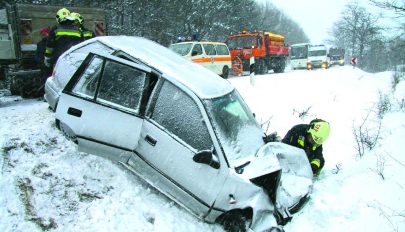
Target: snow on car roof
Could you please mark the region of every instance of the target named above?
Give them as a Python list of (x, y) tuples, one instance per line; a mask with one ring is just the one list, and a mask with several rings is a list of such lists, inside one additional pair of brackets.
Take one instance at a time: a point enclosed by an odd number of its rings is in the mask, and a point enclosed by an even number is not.
[(161, 45), (145, 38), (133, 36), (101, 36), (94, 39), (97, 40), (116, 50), (121, 50), (151, 66), (161, 71), (166, 78), (173, 81), (177, 81), (187, 86), (201, 98), (212, 98), (224, 95), (234, 89), (230, 83), (216, 74), (198, 64), (193, 63), (185, 59), (176, 53)]

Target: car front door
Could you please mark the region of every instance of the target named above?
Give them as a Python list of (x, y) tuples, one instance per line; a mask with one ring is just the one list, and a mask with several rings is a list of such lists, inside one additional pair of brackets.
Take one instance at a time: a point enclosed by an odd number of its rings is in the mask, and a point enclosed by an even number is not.
[[(128, 164), (136, 169), (140, 159), (148, 163), (151, 171), (155, 173), (152, 177), (152, 184), (163, 191), (202, 219), (213, 205), (218, 194), (228, 174), (226, 164), (215, 167), (193, 161), (194, 155), (201, 151), (209, 151), (213, 149), (213, 141), (206, 123), (208, 119), (206, 115), (201, 112), (202, 106), (188, 94), (169, 82), (164, 81), (152, 107), (149, 111), (142, 128), (138, 146), (136, 149), (136, 154), (131, 157)], [(214, 159), (218, 162), (218, 158), (214, 152)]]
[(68, 128), (77, 140), (79, 150), (94, 154), (101, 155), (116, 161), (126, 161), (134, 150), (138, 142), (143, 121), (144, 99), (151, 82), (151, 69), (119, 58), (111, 57), (109, 58), (93, 54), (89, 55), (68, 84), (62, 94), (58, 107), (56, 117), (60, 121), (61, 129)]
[(209, 58), (208, 59), (205, 53), (204, 53), (202, 45), (198, 43), (197, 43), (195, 44), (194, 44), (192, 49), (191, 52), (191, 60), (195, 63), (197, 63), (205, 67), (206, 68), (210, 69), (210, 65)]

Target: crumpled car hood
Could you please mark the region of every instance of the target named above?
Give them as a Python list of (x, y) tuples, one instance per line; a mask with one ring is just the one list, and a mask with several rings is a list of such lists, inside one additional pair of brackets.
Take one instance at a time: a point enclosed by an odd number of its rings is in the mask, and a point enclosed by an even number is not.
[(281, 208), (290, 209), (300, 201), (303, 197), (307, 196), (311, 193), (313, 184), (313, 174), (305, 152), (301, 149), (279, 142), (270, 142), (261, 147), (255, 156), (251, 156), (237, 162), (242, 165), (236, 168), (240, 175), (250, 180), (281, 170), (282, 172), (279, 185), (277, 189), (277, 194), (276, 207), (280, 209)]
[(274, 172), (281, 170), (280, 162), (278, 161), (277, 154), (269, 147), (273, 147), (272, 143), (267, 143), (260, 148), (256, 154), (257, 155), (247, 157), (238, 161), (238, 167), (236, 167), (236, 171), (240, 170), (239, 172), (243, 177), (247, 179), (251, 179), (268, 174)]
[(268, 144), (266, 144), (260, 148), (256, 155), (248, 157), (242, 160), (238, 160), (238, 163), (242, 166), (235, 168), (243, 177), (247, 179), (251, 179), (271, 173), (278, 171), (282, 168), (281, 167), (277, 158), (276, 154), (272, 153), (267, 151), (269, 150), (264, 148), (268, 146)]

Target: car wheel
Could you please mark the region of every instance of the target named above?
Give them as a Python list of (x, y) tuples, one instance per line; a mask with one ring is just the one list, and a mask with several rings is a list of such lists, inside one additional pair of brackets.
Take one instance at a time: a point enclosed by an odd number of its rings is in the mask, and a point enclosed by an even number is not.
[(228, 212), (221, 216), (221, 218), (219, 222), (223, 227), (225, 231), (234, 232), (245, 232), (246, 230), (245, 218), (242, 214), (242, 212), (238, 210), (239, 211), (232, 211)]
[(221, 77), (225, 79), (227, 79), (229, 76), (229, 67), (228, 66), (224, 66), (223, 68)]

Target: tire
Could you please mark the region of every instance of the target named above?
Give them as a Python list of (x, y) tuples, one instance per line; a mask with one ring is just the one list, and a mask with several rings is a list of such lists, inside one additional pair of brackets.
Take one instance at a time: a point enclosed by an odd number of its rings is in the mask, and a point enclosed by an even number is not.
[(286, 63), (284, 59), (278, 59), (276, 65), (273, 70), (276, 73), (283, 73), (286, 65)]
[(222, 74), (220, 76), (225, 79), (227, 79), (229, 76), (229, 71), (230, 71), (228, 66), (224, 66), (222, 72)]
[(255, 72), (257, 75), (261, 75), (265, 73), (265, 61), (261, 59), (258, 59), (255, 63)]
[(220, 222), (219, 222), (223, 227), (224, 230), (230, 232), (246, 232), (246, 230), (245, 217), (243, 216), (241, 211), (230, 211), (221, 216)]

